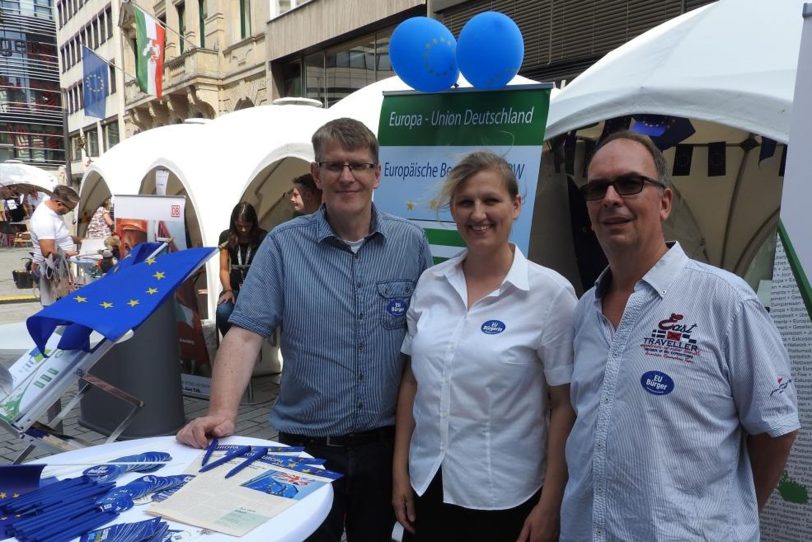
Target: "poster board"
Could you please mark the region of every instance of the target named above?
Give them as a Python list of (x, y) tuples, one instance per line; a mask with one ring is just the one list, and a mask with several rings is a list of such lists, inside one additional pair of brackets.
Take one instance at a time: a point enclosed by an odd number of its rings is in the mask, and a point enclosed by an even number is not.
[[(115, 205), (115, 231), (121, 238), (122, 258), (126, 255), (127, 250), (139, 242), (168, 242), (170, 253), (187, 248), (185, 221), (185, 196), (140, 195), (116, 195), (114, 199)], [(185, 394), (207, 397), (210, 389), (211, 363), (206, 346), (197, 301), (193, 278), (189, 278), (175, 292), (175, 309), (180, 353), (183, 390)]]
[(378, 132), (380, 146), (381, 184), (375, 195), (375, 204), (381, 210), (406, 218), (419, 225), (426, 231), (435, 263), (453, 257), (464, 245), (449, 212), (437, 199), (440, 187), (451, 169), (462, 157), (476, 150), (486, 150), (504, 157), (516, 174), (523, 203), (521, 214), (513, 225), (511, 240), (527, 255), (551, 89), (552, 84), (514, 85), (495, 91), (462, 89), (430, 94), (409, 91), (384, 93)]
[(762, 539), (770, 541), (812, 540), (812, 420), (812, 289), (809, 282), (812, 277), (812, 224), (809, 217), (808, 205), (812, 198), (812, 155), (808, 152), (812, 144), (812, 125), (809, 121), (812, 117), (812, 4), (806, 3), (803, 10), (804, 18), (783, 190), (771, 296), (771, 313), (781, 333), (792, 363), (792, 379), (797, 391), (801, 427), (783, 475), (761, 515)]

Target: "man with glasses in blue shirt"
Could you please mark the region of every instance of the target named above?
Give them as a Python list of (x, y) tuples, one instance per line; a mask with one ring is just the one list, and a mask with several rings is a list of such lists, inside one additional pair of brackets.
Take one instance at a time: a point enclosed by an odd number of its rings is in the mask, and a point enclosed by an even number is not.
[(595, 233), (610, 264), (578, 304), (575, 317), (575, 359), (570, 398), (578, 415), (565, 449), (569, 476), (562, 506), (561, 541), (597, 540), (759, 540), (759, 513), (780, 477), (799, 426), (796, 393), (791, 379), (789, 359), (776, 327), (750, 287), (735, 275), (688, 258), (678, 243), (665, 242), (662, 224), (671, 212), (672, 192), (668, 185), (665, 159), (648, 138), (626, 131), (610, 135), (597, 149), (589, 165), (586, 184), (581, 187)]
[(404, 362), (399, 352), (406, 330), (406, 308), (420, 273), (431, 264), (428, 243), (420, 227), (377, 210), (371, 198), (381, 179), (377, 139), (361, 122), (345, 118), (329, 121), (313, 135), (315, 162), (311, 164), (311, 174), (323, 194), (323, 206), (315, 213), (296, 218), (273, 229), (259, 248), (230, 319), (232, 326), (223, 340), (214, 365), (211, 402), (208, 415), (192, 421), (177, 434), (181, 442), (203, 448), (209, 438), (233, 434), (240, 397), (246, 387), (263, 340), (281, 325), (281, 347), (285, 362), (278, 399), (269, 418), (282, 443), (305, 446), (307, 453), (326, 459), (326, 468), (345, 474), (334, 486), (334, 504), (326, 520), (309, 540), (338, 542), (345, 528), (349, 542), (389, 540), (394, 523), (391, 501), (391, 470), (395, 405)]

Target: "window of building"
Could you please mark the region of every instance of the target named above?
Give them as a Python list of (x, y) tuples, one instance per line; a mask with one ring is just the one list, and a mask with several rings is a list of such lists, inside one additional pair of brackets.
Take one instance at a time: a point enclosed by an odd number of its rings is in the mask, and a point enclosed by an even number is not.
[(183, 53), (185, 48), (186, 26), (185, 19), (185, 6), (184, 2), (181, 2), (176, 5), (177, 14), (179, 23), (179, 49), (180, 53)]
[(250, 0), (240, 0), (240, 38), (244, 39), (251, 35), (251, 25)]
[(116, 74), (115, 69), (114, 60), (111, 60), (109, 66), (108, 64), (109, 70), (109, 94), (111, 95), (116, 92)]
[(285, 63), (282, 68), (282, 92), (283, 96), (302, 96), (302, 71), (301, 60)]
[(106, 151), (114, 146), (120, 141), (119, 136), (119, 128), (117, 120), (112, 121), (103, 125), (103, 131), (105, 150)]
[(137, 66), (139, 61), (139, 56), (138, 51), (137, 42), (135, 38), (131, 38), (130, 41), (131, 48), (133, 55), (133, 62), (134, 62), (133, 66)]
[(271, 0), (271, 19), (281, 15), (299, 5), (302, 4), (309, 0)]
[(69, 139), (70, 143), (69, 149), (70, 151), (70, 160), (75, 161), (81, 161), (82, 139), (80, 134), (76, 133), (77, 134), (71, 134)]
[(34, 12), (37, 17), (49, 19), (49, 21), (53, 17), (51, 8), (52, 4), (52, 0), (34, 0)]
[(99, 147), (98, 132), (94, 124), (88, 129), (84, 132), (84, 136), (86, 145), (85, 149), (88, 156), (96, 157), (99, 156)]
[(199, 16), (199, 34), (200, 36), (199, 40), (201, 48), (205, 48), (205, 38), (206, 34), (205, 27), (205, 23), (207, 16), (207, 0), (198, 0)]
[(105, 10), (105, 15), (107, 35), (108, 39), (112, 38), (113, 34), (113, 25), (111, 8), (109, 5)]
[(394, 75), (389, 58), (388, 49), (393, 26), (370, 34), (364, 35), (350, 42), (301, 57), (294, 57), (281, 66), (283, 96), (304, 96), (322, 101), (327, 108), (349, 94), (371, 83)]
[(304, 67), (305, 97), (321, 100), (326, 89), (325, 72), (325, 56), (323, 52), (319, 52), (304, 57)]

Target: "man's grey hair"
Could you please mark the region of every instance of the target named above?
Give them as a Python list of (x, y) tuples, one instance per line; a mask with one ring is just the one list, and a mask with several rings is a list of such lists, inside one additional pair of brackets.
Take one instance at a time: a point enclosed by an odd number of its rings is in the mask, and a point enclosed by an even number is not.
[(668, 172), (668, 164), (662, 152), (653, 142), (649, 137), (637, 133), (629, 130), (621, 130), (612, 133), (600, 141), (600, 142), (590, 158), (590, 165), (592, 160), (602, 148), (612, 141), (623, 139), (634, 141), (643, 145), (650, 155), (654, 163), (657, 174), (657, 179), (665, 185), (669, 186), (671, 181)]
[(340, 118), (328, 122), (319, 128), (312, 136), (312, 143), (316, 162), (321, 161), (326, 147), (333, 143), (337, 143), (346, 150), (368, 149), (372, 155), (374, 162), (378, 162), (379, 145), (376, 136), (360, 121), (350, 118)]
[(67, 205), (74, 207), (79, 203), (80, 199), (79, 194), (71, 188), (65, 185), (57, 185), (52, 194), (51, 199), (57, 200), (61, 201)]

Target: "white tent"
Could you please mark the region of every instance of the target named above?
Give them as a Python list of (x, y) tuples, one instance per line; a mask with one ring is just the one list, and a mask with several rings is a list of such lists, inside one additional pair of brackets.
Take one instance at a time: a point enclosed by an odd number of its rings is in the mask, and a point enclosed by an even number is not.
[[(596, 139), (601, 133), (603, 120), (646, 113), (689, 118), (697, 132), (682, 143), (694, 145), (690, 173), (672, 178), (679, 199), (666, 233), (684, 243), (693, 256), (745, 275), (754, 260), (769, 268), (769, 251), (774, 235), (780, 201), (779, 166), (784, 149), (781, 144), (773, 156), (759, 161), (760, 144), (767, 138), (783, 143), (787, 142), (798, 53), (800, 42), (802, 0), (721, 0), (668, 21), (611, 52), (560, 91), (552, 100), (547, 132), (549, 138), (576, 131), (579, 140)], [(726, 143), (725, 175), (710, 177), (706, 169), (710, 142)], [(581, 143), (576, 154), (575, 181), (582, 182), (584, 147)], [(672, 162), (675, 149), (669, 149), (665, 156)]]
[(50, 195), (57, 183), (56, 177), (50, 172), (24, 163), (18, 160), (6, 160), (0, 164), (0, 187), (4, 187), (15, 186), (24, 191), (32, 189), (46, 192)]
[[(263, 227), (269, 228), (290, 215), (292, 211), (284, 195), (292, 178), (307, 171), (309, 162), (313, 159), (310, 138), (317, 127), (326, 122), (326, 111), (312, 106), (290, 105), (267, 105), (233, 112), (209, 121), (194, 119), (183, 124), (154, 128), (124, 140), (91, 164), (83, 179), (80, 191), (81, 201), (79, 213), (92, 213), (107, 196), (119, 194), (155, 194), (155, 172), (161, 168), (169, 171), (167, 194), (187, 196), (186, 221), (192, 243), (196, 245), (211, 246), (217, 245), (219, 233), (228, 227), (231, 211), (238, 202), (246, 199), (256, 207)], [(208, 261), (206, 280), (198, 286), (212, 292), (219, 291), (218, 259)], [(206, 302), (209, 315), (213, 315), (217, 296), (210, 296)]]
[(606, 119), (636, 113), (662, 114), (705, 120), (734, 127), (782, 142), (787, 141), (798, 54), (800, 44), (802, 0), (720, 0), (662, 24), (609, 53), (564, 88), (555, 98), (548, 121), (547, 136), (551, 137)]

